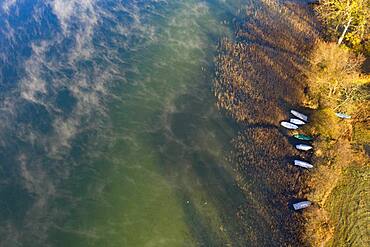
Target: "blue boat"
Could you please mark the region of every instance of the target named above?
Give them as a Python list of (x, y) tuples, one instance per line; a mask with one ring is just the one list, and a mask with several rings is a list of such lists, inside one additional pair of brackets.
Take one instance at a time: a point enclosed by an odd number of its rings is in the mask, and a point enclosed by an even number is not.
[(344, 113), (335, 113), (336, 116), (342, 119), (350, 119), (351, 117), (351, 116)]
[(293, 204), (293, 208), (296, 210), (300, 210), (308, 207), (312, 204), (311, 203), (310, 201), (301, 201), (301, 202)]

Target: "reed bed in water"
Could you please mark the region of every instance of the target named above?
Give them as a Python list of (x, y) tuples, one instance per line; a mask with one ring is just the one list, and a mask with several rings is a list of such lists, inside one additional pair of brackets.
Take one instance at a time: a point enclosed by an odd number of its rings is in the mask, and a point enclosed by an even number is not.
[[(219, 47), (220, 52), (216, 59), (217, 67), (217, 78), (214, 84), (214, 90), (218, 106), (239, 122), (275, 124), (286, 116), (286, 107), (298, 104), (303, 96), (304, 82), (303, 68), (307, 65), (307, 61), (303, 55), (312, 47), (316, 40), (317, 36), (313, 30), (307, 32), (308, 27), (314, 28), (314, 23), (307, 24), (307, 19), (299, 16), (304, 16), (303, 8), (308, 11), (303, 5), (289, 3), (285, 4), (267, 3), (261, 5), (255, 12), (248, 10), (253, 16), (235, 24), (235, 42), (225, 38), (221, 41)], [(296, 24), (301, 20), (301, 25)]]
[[(252, 222), (256, 227), (253, 229), (246, 229), (245, 234), (254, 236), (258, 243), (264, 243), (256, 246), (269, 246), (269, 242), (265, 239), (268, 235), (272, 237), (277, 246), (293, 246), (301, 241), (299, 237), (303, 218), (300, 214), (295, 214), (289, 209), (291, 200), (299, 191), (304, 175), (308, 171), (303, 171), (298, 168), (287, 164), (291, 155), (298, 155), (298, 153), (285, 137), (277, 128), (267, 130), (263, 127), (251, 127), (241, 132), (232, 142), (233, 147), (232, 160), (237, 165), (238, 183), (246, 195), (248, 203), (240, 209), (238, 215), (242, 224), (244, 220), (248, 226)], [(248, 216), (257, 214), (264, 221), (255, 222), (254, 218)], [(254, 232), (257, 228), (259, 232)]]
[[(289, 206), (299, 192), (307, 171), (288, 165), (290, 158), (299, 154), (293, 147), (285, 131), (278, 128), (279, 121), (288, 118), (288, 109), (292, 106), (298, 105), (304, 96), (305, 80), (303, 69), (307, 66), (306, 55), (317, 39), (316, 25), (310, 18), (310, 12), (306, 5), (293, 2), (261, 1), (261, 5), (248, 8), (246, 19), (235, 23), (235, 40), (221, 39), (219, 46), (219, 54), (216, 59), (216, 78), (214, 82), (214, 93), (217, 99), (217, 104), (219, 108), (238, 122), (243, 130), (231, 141), (234, 148), (230, 158), (237, 164), (238, 183), (248, 199), (248, 205), (244, 205), (239, 209), (238, 216), (241, 222), (252, 222), (258, 227), (254, 229), (267, 229), (263, 231), (257, 232), (247, 227), (251, 223), (245, 224), (244, 235), (251, 240), (251, 246), (283, 246), (306, 246), (301, 237), (304, 220), (301, 214), (293, 213)], [(260, 215), (264, 220), (256, 223), (252, 216), (251, 210)], [(265, 239), (272, 234), (272, 240)]]

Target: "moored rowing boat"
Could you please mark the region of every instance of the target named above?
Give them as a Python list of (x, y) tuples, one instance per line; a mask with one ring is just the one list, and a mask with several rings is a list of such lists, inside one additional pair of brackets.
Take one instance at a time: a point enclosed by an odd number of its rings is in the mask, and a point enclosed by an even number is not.
[(313, 168), (313, 166), (309, 163), (304, 161), (298, 160), (294, 160), (294, 165), (297, 166), (298, 166), (309, 169)]
[(335, 113), (336, 116), (343, 119), (350, 119), (351, 117), (351, 116), (344, 113)]
[(314, 139), (310, 136), (302, 134), (297, 134), (293, 136), (295, 137), (295, 138), (300, 140), (311, 141)]
[(294, 129), (292, 130), (298, 129), (298, 126), (292, 123), (284, 121), (283, 120), (280, 124), (284, 127), (288, 129)]
[(293, 208), (296, 210), (298, 210), (306, 208), (310, 206), (311, 204), (311, 202), (309, 201), (301, 201), (301, 202), (293, 204)]
[(299, 150), (307, 151), (313, 148), (312, 146), (304, 144), (297, 144), (295, 147)]
[(298, 125), (303, 125), (307, 123), (299, 119), (295, 118), (291, 118), (290, 121), (292, 123)]
[(291, 112), (291, 114), (307, 122), (308, 118), (307, 116), (297, 111), (293, 110), (289, 111)]

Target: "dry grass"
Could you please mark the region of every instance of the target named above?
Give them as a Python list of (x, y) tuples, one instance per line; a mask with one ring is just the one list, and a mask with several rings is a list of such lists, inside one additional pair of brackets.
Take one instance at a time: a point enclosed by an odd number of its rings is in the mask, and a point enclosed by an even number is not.
[(356, 165), (355, 163), (343, 170), (343, 175), (341, 180), (333, 191), (326, 206), (327, 211), (330, 212), (330, 217), (333, 222), (335, 222), (333, 236), (326, 246), (370, 246), (369, 231), (369, 222), (370, 218), (369, 214), (370, 210), (369, 198), (370, 178), (370, 167), (369, 163), (359, 163)]
[[(349, 227), (352, 225), (363, 225), (366, 220), (363, 207), (358, 207), (353, 205), (353, 201), (361, 201), (366, 204), (366, 195), (362, 192), (357, 193), (357, 191), (362, 191), (369, 186), (366, 185), (370, 172), (369, 159), (363, 149), (353, 149), (354, 143), (358, 144), (352, 137), (352, 125), (348, 122), (337, 122), (336, 124), (328, 122), (323, 124), (318, 122), (323, 118), (318, 116), (311, 125), (310, 131), (317, 133), (318, 130), (322, 130), (327, 135), (321, 135), (314, 142), (315, 151), (313, 161), (316, 167), (307, 178), (304, 186), (299, 193), (315, 203), (316, 207), (312, 210), (307, 211), (304, 215), (306, 221), (303, 239), (309, 242), (311, 246), (347, 246), (346, 242), (349, 238), (353, 241), (361, 242), (365, 241), (366, 231), (366, 227)], [(354, 167), (361, 167), (361, 176), (354, 176), (346, 171), (354, 169)], [(318, 111), (318, 114), (327, 115), (325, 111)], [(349, 191), (354, 192), (349, 197)], [(357, 224), (356, 221), (363, 222)], [(344, 238), (341, 234), (345, 234)]]
[[(366, 76), (360, 74), (361, 64), (364, 58), (354, 55), (351, 51), (330, 43), (318, 42), (310, 57), (311, 67), (307, 74), (311, 101), (310, 105), (316, 105), (317, 109), (311, 116), (312, 121), (305, 127), (305, 131), (317, 137), (314, 143), (315, 151), (313, 159), (316, 168), (308, 178), (300, 193), (315, 203), (317, 207), (305, 213), (306, 222), (304, 238), (313, 246), (366, 246), (366, 227), (363, 222), (370, 219), (364, 214), (364, 208), (353, 205), (353, 201), (362, 203), (366, 200), (363, 193), (356, 193), (363, 190), (362, 186), (367, 184), (366, 180), (369, 175), (369, 157), (365, 154), (364, 147), (370, 141), (368, 133), (369, 114), (369, 81)], [(352, 115), (352, 120), (339, 120), (334, 113), (338, 111), (343, 111)], [(355, 169), (355, 167), (363, 167), (361, 176), (354, 176), (346, 171)], [(354, 192), (349, 197), (349, 191)]]
[(317, 207), (312, 207), (304, 212), (304, 217), (307, 223), (304, 225), (305, 229), (305, 235), (302, 235), (306, 242), (310, 243), (311, 246), (319, 247), (325, 246), (330, 240), (333, 236), (334, 228), (327, 211), (321, 208)]
[(348, 140), (342, 140), (333, 144), (332, 144), (326, 140), (316, 142), (316, 145), (326, 146), (316, 151), (322, 154), (319, 156), (315, 156), (314, 158), (316, 169), (312, 172), (310, 177), (306, 180), (306, 185), (311, 188), (311, 192), (306, 196), (320, 206), (324, 206), (327, 200), (327, 199), (341, 177), (342, 169), (348, 166), (353, 159), (353, 155), (350, 144)]
[(355, 123), (353, 127), (353, 133), (352, 140), (357, 144), (361, 145), (365, 145), (369, 142), (370, 138), (370, 126), (369, 122), (357, 122), (359, 123)]

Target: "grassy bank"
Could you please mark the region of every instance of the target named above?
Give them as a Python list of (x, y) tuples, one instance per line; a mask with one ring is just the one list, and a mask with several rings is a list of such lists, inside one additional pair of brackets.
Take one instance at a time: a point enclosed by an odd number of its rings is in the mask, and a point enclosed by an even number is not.
[[(370, 117), (370, 77), (364, 66), (365, 57), (361, 53), (368, 55), (370, 44), (367, 27), (366, 16), (369, 12), (368, 1), (360, 1), (347, 2), (343, 1), (322, 1), (314, 7), (317, 15), (323, 25), (322, 34), (326, 41), (318, 40), (308, 58), (310, 64), (306, 72), (308, 88), (304, 104), (312, 109), (311, 122), (303, 131), (317, 137), (313, 143), (315, 150), (312, 158), (316, 168), (306, 180), (299, 194), (314, 202), (314, 206), (304, 212), (305, 224), (304, 240), (314, 246), (369, 246), (368, 227), (370, 206), (368, 193), (370, 170), (369, 153), (370, 131), (369, 125)], [(352, 117), (346, 120), (340, 119), (335, 115), (336, 111), (348, 114)], [(346, 17), (350, 20), (359, 20), (347, 30), (344, 25)], [(342, 12), (338, 6), (347, 6)]]
[[(304, 216), (306, 220), (304, 238), (313, 246), (369, 246), (367, 225), (369, 208), (367, 190), (369, 186), (369, 177), (370, 173), (369, 158), (366, 148), (369, 144), (370, 139), (369, 118), (369, 87), (370, 81), (368, 76), (361, 73), (362, 57), (354, 54), (351, 50), (345, 47), (341, 47), (334, 43), (328, 43), (320, 41), (315, 46), (309, 58), (311, 63), (307, 72), (308, 92), (304, 103), (312, 108), (311, 123), (304, 127), (304, 131), (316, 137), (313, 144), (315, 151), (312, 159), (316, 167), (305, 181), (305, 185), (300, 192), (301, 196), (305, 197), (314, 202), (314, 207), (304, 212)], [(334, 112), (344, 112), (351, 115), (351, 119), (347, 120), (339, 119)]]

